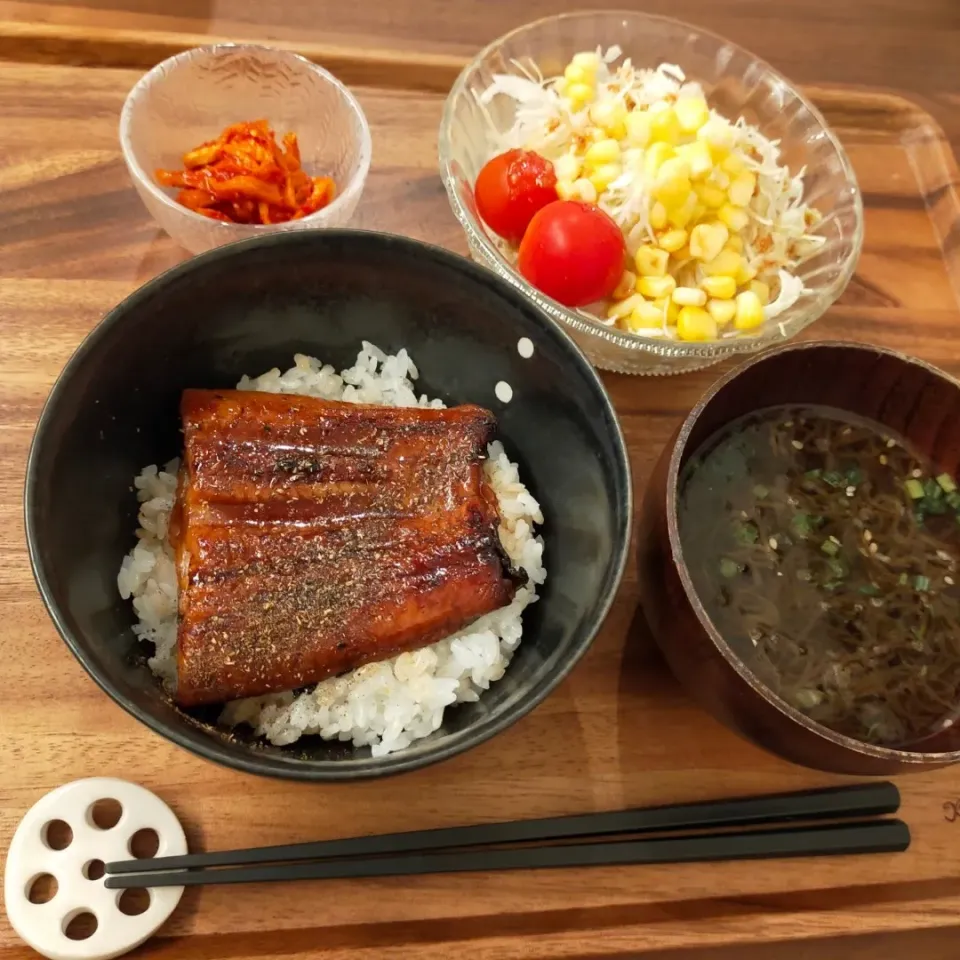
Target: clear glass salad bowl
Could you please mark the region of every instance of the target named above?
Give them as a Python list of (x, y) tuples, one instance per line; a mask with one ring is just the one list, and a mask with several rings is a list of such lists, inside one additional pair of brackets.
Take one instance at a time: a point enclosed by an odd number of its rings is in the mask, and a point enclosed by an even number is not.
[[(120, 143), (131, 180), (148, 210), (171, 237), (192, 253), (199, 253), (222, 244), (267, 233), (345, 225), (353, 215), (363, 190), (371, 160), (371, 134), (364, 114), (354, 95), (329, 72), (299, 55), (283, 50), (251, 44), (219, 44), (191, 49), (155, 65), (130, 91), (120, 116)], [(162, 188), (155, 179), (156, 169), (181, 169), (183, 153), (217, 136), (229, 124), (267, 118), (279, 139), (289, 131), (298, 135), (303, 168), (309, 175), (330, 175), (336, 183), (336, 194), (331, 204), (299, 220), (267, 225), (227, 223), (209, 219), (175, 202), (176, 190)]]
[[(723, 38), (675, 20), (631, 11), (564, 13), (516, 29), (481, 51), (459, 76), (447, 98), (439, 132), (439, 166), (451, 206), (466, 235), (473, 257), (519, 288), (573, 335), (597, 367), (633, 374), (665, 375), (706, 367), (734, 354), (752, 353), (792, 337), (823, 314), (841, 294), (853, 273), (862, 245), (863, 219), (861, 198), (852, 167), (837, 138), (808, 99), (765, 62)], [(576, 52), (618, 45), (636, 66), (653, 68), (664, 62), (681, 66), (690, 81), (700, 82), (711, 106), (732, 121), (741, 116), (768, 138), (780, 141), (781, 160), (794, 174), (805, 168), (803, 200), (823, 217), (813, 230), (824, 242), (795, 272), (804, 284), (804, 294), (788, 309), (767, 321), (751, 335), (708, 342), (692, 342), (646, 337), (604, 325), (584, 311), (565, 307), (528, 284), (501, 251), (500, 242), (478, 218), (472, 188), (481, 166), (498, 151), (496, 138), (511, 127), (518, 103), (501, 93), (483, 107), (478, 100), (497, 74), (516, 74), (535, 66), (545, 78), (558, 75)]]

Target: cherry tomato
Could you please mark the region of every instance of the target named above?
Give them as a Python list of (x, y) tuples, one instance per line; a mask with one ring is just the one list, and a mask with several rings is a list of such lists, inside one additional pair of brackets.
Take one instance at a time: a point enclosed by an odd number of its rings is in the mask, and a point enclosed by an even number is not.
[(620, 280), (624, 269), (625, 241), (619, 226), (596, 205), (575, 201), (556, 201), (541, 209), (532, 219), (519, 247), (518, 267), (521, 274), (536, 288), (566, 306), (578, 307), (609, 297)]
[(556, 177), (552, 163), (535, 152), (519, 150), (510, 150), (491, 159), (480, 171), (475, 186), (476, 203), (480, 216), (492, 230), (508, 242), (519, 243), (534, 215), (547, 204), (557, 200)]

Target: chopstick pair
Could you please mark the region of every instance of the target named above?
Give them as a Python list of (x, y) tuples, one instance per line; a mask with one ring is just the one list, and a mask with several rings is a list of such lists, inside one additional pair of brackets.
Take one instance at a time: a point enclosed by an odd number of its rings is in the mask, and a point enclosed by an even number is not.
[[(896, 813), (901, 799), (895, 784), (884, 782), (794, 793), (573, 816), (440, 829), (172, 857), (111, 862), (105, 866), (107, 888), (181, 886), (450, 873), (476, 871), (691, 862), (893, 852), (906, 850), (911, 839), (907, 825), (901, 821), (864, 819)], [(637, 834), (688, 833), (692, 835), (636, 838)], [(848, 821), (837, 823), (797, 825), (805, 821)], [(780, 829), (739, 829), (780, 824)]]

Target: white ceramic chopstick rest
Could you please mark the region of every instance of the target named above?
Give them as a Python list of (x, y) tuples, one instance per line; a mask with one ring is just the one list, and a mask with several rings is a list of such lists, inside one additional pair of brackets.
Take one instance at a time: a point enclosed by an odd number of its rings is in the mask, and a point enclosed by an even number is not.
[[(7, 916), (18, 935), (36, 951), (52, 960), (107, 960), (130, 951), (150, 937), (170, 916), (182, 896), (183, 887), (151, 888), (149, 906), (141, 914), (131, 917), (120, 910), (120, 890), (106, 890), (102, 879), (88, 880), (90, 865), (131, 858), (131, 840), (139, 830), (154, 830), (159, 840), (157, 856), (174, 856), (188, 853), (183, 828), (169, 807), (154, 794), (135, 784), (112, 778), (91, 778), (67, 784), (46, 795), (29, 810), (15, 832), (6, 861), (4, 893)], [(95, 803), (108, 799), (117, 801), (123, 809), (118, 822), (111, 829), (99, 829), (92, 818)], [(97, 922), (94, 934), (82, 940), (71, 939), (65, 932), (70, 922), (83, 913), (93, 913)], [(53, 821), (64, 821), (70, 828), (73, 838), (64, 849), (54, 850), (48, 841), (48, 829)], [(31, 886), (46, 874), (56, 880), (56, 893), (45, 903), (30, 902)]]

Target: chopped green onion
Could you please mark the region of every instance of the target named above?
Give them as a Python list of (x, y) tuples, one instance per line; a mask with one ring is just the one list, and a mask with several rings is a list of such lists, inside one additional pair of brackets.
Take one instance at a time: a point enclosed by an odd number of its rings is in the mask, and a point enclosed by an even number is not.
[(880, 589), (876, 584), (870, 583), (871, 584), (864, 585), (859, 588), (860, 593), (867, 596), (876, 596), (880, 593)]
[(849, 484), (858, 485), (863, 479), (863, 475), (860, 469), (856, 467), (847, 470), (846, 477)]
[(948, 473), (942, 473), (936, 477), (936, 481), (945, 493), (954, 494), (957, 490), (957, 485), (953, 478)]
[(907, 492), (913, 500), (919, 500), (923, 498), (925, 493), (923, 485), (919, 480), (911, 478), (906, 481), (904, 485)]
[(908, 581), (908, 576), (905, 572), (900, 574), (899, 581), (898, 581), (900, 585), (906, 585)]
[(945, 497), (945, 501), (952, 510), (957, 511), (960, 507), (960, 492), (951, 492)]
[(837, 471), (829, 471), (823, 474), (823, 480), (831, 486), (836, 488), (843, 487), (847, 485), (845, 476), (841, 473)]
[(943, 491), (936, 481), (929, 477), (923, 484), (924, 495), (927, 499), (938, 500), (943, 497)]
[(831, 539), (826, 539), (821, 545), (820, 550), (829, 556), (835, 556), (839, 551), (839, 545)]
[(945, 493), (957, 493), (957, 483), (949, 473), (942, 473), (937, 476), (937, 483), (942, 491)]
[(734, 529), (734, 534), (737, 541), (743, 545), (750, 545), (754, 544), (758, 541), (759, 537), (757, 529), (752, 523), (746, 522), (736, 522)]
[(798, 512), (792, 518), (791, 525), (795, 533), (801, 537), (807, 537), (812, 531), (809, 514)]
[(939, 498), (932, 498), (926, 497), (922, 502), (923, 508), (926, 513), (933, 515), (941, 515), (947, 512), (948, 508), (945, 502)]
[(814, 480), (820, 478), (822, 474), (822, 470), (818, 468), (806, 472), (803, 476), (807, 479)]
[(769, 489), (765, 486), (761, 484), (758, 484), (753, 487), (753, 491), (754, 495), (757, 499), (763, 499), (767, 497), (769, 493)]
[(914, 583), (915, 589), (921, 592), (927, 591), (930, 585), (930, 581), (928, 577), (919, 575), (914, 578)]
[(728, 558), (722, 558), (720, 561), (719, 567), (721, 575), (725, 578), (732, 578), (738, 575), (741, 569), (738, 563)]
[(843, 561), (838, 558), (831, 556), (826, 563), (828, 567), (835, 578), (840, 579), (846, 576), (848, 571)]

